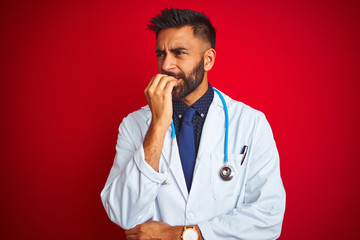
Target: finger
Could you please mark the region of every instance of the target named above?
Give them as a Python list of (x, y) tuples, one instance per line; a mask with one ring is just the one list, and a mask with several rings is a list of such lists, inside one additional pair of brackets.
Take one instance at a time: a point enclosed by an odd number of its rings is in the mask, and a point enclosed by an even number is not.
[(175, 79), (167, 82), (165, 87), (164, 88), (164, 92), (167, 94), (172, 93), (172, 91), (177, 84), (177, 80)]
[(162, 96), (165, 94), (164, 89), (166, 85), (169, 81), (175, 81), (176, 83), (176, 79), (173, 77), (165, 75), (164, 75), (159, 79), (155, 78), (153, 84), (148, 90), (149, 97), (150, 96), (154, 95), (158, 96)]
[(170, 77), (170, 76), (163, 74), (159, 74), (155, 75), (153, 80), (150, 86), (150, 88), (155, 89), (159, 86), (158, 85), (162, 78)]
[(153, 86), (154, 81), (156, 76), (153, 76), (150, 81), (148, 85), (146, 87), (144, 91), (146, 98), (148, 98), (149, 92), (150, 87)]
[(156, 74), (153, 78), (151, 82), (150, 84), (149, 82), (149, 89), (150, 87), (152, 88), (156, 88), (160, 80), (163, 76), (166, 76), (162, 74)]
[(160, 76), (156, 75), (151, 79), (151, 80), (146, 89), (145, 90), (145, 95), (147, 98), (148, 103), (149, 101), (148, 97), (149, 98), (152, 94), (153, 95), (154, 92), (157, 86), (160, 79)]
[(169, 76), (165, 75), (167, 76), (162, 77), (159, 82), (157, 88), (158, 90), (163, 91), (164, 91), (165, 88), (169, 82), (175, 82), (175, 83), (177, 82), (176, 78), (172, 77), (173, 76)]
[(152, 84), (154, 80), (155, 76), (153, 76), (147, 86), (145, 90), (145, 93), (147, 91)]

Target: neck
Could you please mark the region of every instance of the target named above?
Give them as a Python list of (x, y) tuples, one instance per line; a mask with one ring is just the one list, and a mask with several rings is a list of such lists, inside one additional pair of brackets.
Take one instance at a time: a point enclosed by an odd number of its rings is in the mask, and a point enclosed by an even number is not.
[(193, 104), (205, 94), (208, 89), (208, 82), (206, 74), (205, 74), (204, 78), (201, 84), (199, 85), (197, 89), (196, 89), (191, 93), (185, 97), (181, 99), (181, 100), (189, 106), (193, 105)]

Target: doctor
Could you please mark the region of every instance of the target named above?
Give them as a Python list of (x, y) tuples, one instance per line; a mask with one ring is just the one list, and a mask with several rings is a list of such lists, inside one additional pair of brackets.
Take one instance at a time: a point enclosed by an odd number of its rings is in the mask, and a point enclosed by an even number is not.
[(148, 106), (129, 114), (120, 125), (114, 163), (101, 195), (102, 202), (110, 219), (124, 229), (128, 239), (204, 239), (208, 240), (229, 239), (276, 239), (280, 235), (285, 207), (285, 193), (280, 175), (278, 154), (270, 126), (262, 113), (219, 92), (215, 92), (208, 81), (208, 73), (215, 63), (215, 30), (206, 16), (201, 13), (189, 10), (175, 9), (163, 9), (160, 14), (150, 20), (149, 29), (156, 33), (156, 53), (159, 73), (151, 79), (145, 91)]

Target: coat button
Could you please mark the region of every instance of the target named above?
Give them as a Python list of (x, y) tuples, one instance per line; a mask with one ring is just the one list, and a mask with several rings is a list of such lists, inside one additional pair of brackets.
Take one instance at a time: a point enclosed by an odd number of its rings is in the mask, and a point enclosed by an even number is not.
[(194, 218), (194, 214), (193, 213), (189, 213), (187, 216), (188, 221), (189, 220), (192, 220)]

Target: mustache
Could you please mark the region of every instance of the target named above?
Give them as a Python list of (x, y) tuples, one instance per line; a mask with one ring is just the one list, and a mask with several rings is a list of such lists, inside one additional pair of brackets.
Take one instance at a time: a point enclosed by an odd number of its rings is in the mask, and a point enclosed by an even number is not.
[(185, 74), (181, 73), (177, 74), (172, 72), (165, 72), (162, 74), (165, 74), (169, 76), (171, 76), (177, 79), (180, 78), (186, 79), (184, 78), (186, 78)]

